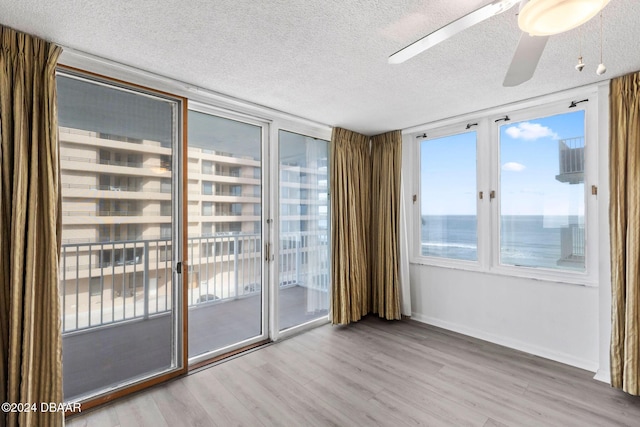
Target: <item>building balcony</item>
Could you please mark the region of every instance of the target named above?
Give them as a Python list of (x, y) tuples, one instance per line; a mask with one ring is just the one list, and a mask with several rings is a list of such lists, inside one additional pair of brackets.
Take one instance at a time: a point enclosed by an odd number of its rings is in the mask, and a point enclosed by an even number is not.
[(171, 200), (171, 193), (162, 190), (159, 185), (154, 187), (150, 186), (106, 186), (83, 184), (74, 184), (68, 183), (62, 185), (64, 198), (73, 198), (80, 199), (84, 198), (93, 199), (111, 199), (134, 200)]
[(170, 213), (157, 211), (153, 212), (141, 211), (100, 211), (96, 210), (88, 211), (78, 211), (62, 210), (62, 219), (63, 225), (77, 225), (118, 224), (156, 224), (171, 223), (171, 218)]
[(217, 212), (210, 215), (202, 215), (197, 213), (194, 215), (190, 214), (188, 219), (189, 223), (211, 222), (216, 223), (239, 222), (245, 223), (259, 221), (261, 220), (261, 216), (252, 214), (241, 213), (223, 212)]
[(556, 180), (565, 183), (573, 184), (584, 183), (584, 137), (577, 137), (575, 138), (563, 139), (558, 141), (559, 149), (559, 173), (556, 177)]
[(124, 136), (113, 135), (71, 128), (59, 127), (60, 142), (63, 149), (66, 144), (70, 144), (82, 146), (89, 146), (114, 150), (125, 150), (131, 152), (170, 155), (173, 150), (169, 147), (165, 146), (159, 141), (135, 139)]
[(216, 163), (228, 165), (247, 166), (260, 167), (261, 163), (259, 160), (249, 159), (245, 157), (236, 157), (231, 154), (233, 153), (217, 153), (211, 150), (195, 148), (196, 147), (190, 147), (188, 151), (188, 156), (189, 160), (193, 160), (202, 161), (202, 160), (209, 161)]
[(584, 225), (571, 224), (570, 226), (561, 229), (561, 253), (560, 258), (556, 263), (561, 266), (584, 268), (585, 262), (585, 230)]
[(139, 162), (127, 162), (103, 161), (94, 158), (67, 156), (61, 156), (61, 169), (63, 174), (65, 171), (82, 172), (86, 172), (92, 174), (98, 174), (123, 175), (128, 176), (151, 177), (158, 179), (163, 178), (171, 178), (171, 172), (162, 168), (153, 168), (143, 167), (143, 163)]
[(189, 192), (190, 200), (199, 200), (215, 202), (226, 203), (261, 203), (261, 196), (255, 196), (252, 192), (250, 193), (236, 194), (227, 192), (225, 193), (221, 192), (211, 193), (212, 194), (203, 193), (196, 191), (192, 191), (194, 192)]

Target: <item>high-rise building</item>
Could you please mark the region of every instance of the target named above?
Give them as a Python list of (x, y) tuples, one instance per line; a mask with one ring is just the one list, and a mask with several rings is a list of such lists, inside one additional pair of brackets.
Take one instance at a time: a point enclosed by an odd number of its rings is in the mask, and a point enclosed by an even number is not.
[[(62, 272), (65, 315), (64, 330), (68, 331), (162, 311), (170, 308), (172, 213), (171, 195), (172, 150), (161, 142), (61, 126), (59, 130), (61, 150), (63, 235)], [(189, 305), (209, 298), (222, 299), (256, 291), (260, 285), (261, 215), (261, 161), (254, 156), (220, 152), (195, 146), (188, 148), (188, 215)], [(283, 284), (300, 282), (301, 265), (315, 264), (313, 276), (304, 279), (325, 286), (328, 282), (328, 261), (311, 248), (327, 245), (327, 175), (326, 156), (308, 165), (307, 158), (317, 158), (283, 148), (280, 170), (281, 257), (280, 272)]]

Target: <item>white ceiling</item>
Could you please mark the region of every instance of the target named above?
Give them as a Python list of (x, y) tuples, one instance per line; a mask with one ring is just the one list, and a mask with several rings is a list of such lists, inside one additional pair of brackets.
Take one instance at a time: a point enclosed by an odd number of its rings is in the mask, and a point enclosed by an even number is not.
[(640, 70), (640, 0), (612, 0), (604, 11), (604, 60), (609, 72), (599, 77), (594, 71), (599, 62), (599, 20), (595, 19), (583, 26), (583, 56), (587, 65), (581, 74), (574, 70), (579, 50), (579, 30), (551, 37), (532, 80), (516, 88), (503, 88), (502, 83), (520, 34), (517, 24), (517, 8), (477, 25), (400, 65), (388, 65), (387, 57), (407, 44), (490, 1), (486, 0), (377, 0), (272, 1), (238, 0), (111, 0), (96, 2), (77, 0), (0, 0), (0, 23), (54, 41), (60, 45), (173, 78), (200, 87), (330, 125), (343, 127), (370, 135), (412, 126), (587, 84)]

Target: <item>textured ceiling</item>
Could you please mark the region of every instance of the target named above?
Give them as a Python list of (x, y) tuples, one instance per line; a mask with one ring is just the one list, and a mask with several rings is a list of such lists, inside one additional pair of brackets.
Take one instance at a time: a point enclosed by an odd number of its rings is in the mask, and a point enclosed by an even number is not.
[[(607, 74), (597, 77), (595, 70), (599, 60), (599, 19), (594, 19), (583, 27), (551, 38), (532, 80), (515, 88), (502, 88), (502, 82), (520, 35), (515, 8), (465, 31), (403, 64), (388, 65), (387, 57), (407, 44), (490, 1), (482, 0), (378, 0), (272, 1), (234, 0), (111, 0), (96, 2), (77, 0), (0, 0), (0, 23), (53, 41), (61, 45), (186, 82), (197, 86), (334, 126), (340, 126), (371, 135), (393, 129), (400, 129), (603, 80), (640, 69), (640, 0), (612, 0), (604, 11), (604, 61), (608, 68)], [(583, 39), (583, 56), (587, 65), (581, 74), (573, 69), (578, 57), (580, 33)]]

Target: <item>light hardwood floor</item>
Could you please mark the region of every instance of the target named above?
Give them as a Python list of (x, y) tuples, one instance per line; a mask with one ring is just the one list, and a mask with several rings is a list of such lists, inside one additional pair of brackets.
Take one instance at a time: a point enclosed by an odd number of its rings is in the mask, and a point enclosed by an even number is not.
[(324, 326), (241, 356), (67, 420), (69, 427), (162, 426), (370, 426), (439, 425), (468, 426), (640, 426), (640, 400), (592, 379), (592, 373), (413, 321), (387, 322), (374, 317), (369, 317), (348, 327)]

